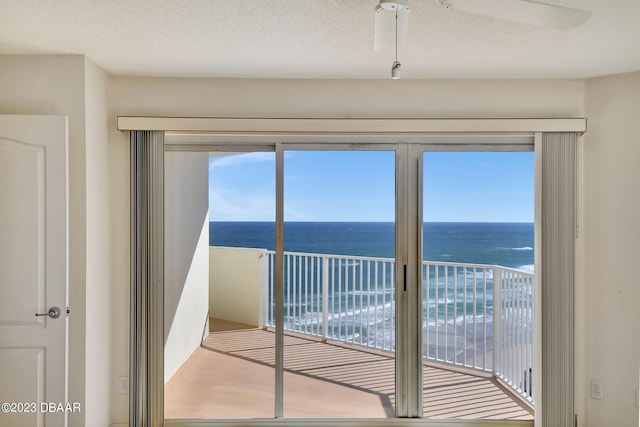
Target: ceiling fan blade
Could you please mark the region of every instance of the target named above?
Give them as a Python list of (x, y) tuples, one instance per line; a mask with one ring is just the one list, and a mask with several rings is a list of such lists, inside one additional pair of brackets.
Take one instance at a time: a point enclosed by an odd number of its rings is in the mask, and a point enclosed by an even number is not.
[(531, 25), (560, 30), (568, 30), (580, 26), (590, 18), (592, 12), (555, 5), (546, 4), (528, 0), (435, 0), (440, 4), (445, 7), (473, 13)]
[(387, 50), (394, 50), (396, 46), (396, 13), (397, 11), (398, 39), (398, 48), (404, 47), (407, 38), (409, 10), (406, 8), (399, 9), (396, 11), (392, 10), (388, 10), (378, 6), (375, 11), (374, 32), (374, 50), (378, 51)]

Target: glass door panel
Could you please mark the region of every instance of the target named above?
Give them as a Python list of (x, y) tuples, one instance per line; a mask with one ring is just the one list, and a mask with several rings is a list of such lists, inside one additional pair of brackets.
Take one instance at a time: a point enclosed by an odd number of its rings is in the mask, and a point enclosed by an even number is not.
[(292, 418), (386, 418), (395, 416), (395, 201), (395, 151), (284, 151), (284, 416)]
[(166, 152), (165, 179), (166, 198), (165, 277), (165, 321), (166, 340), (165, 347), (165, 419), (241, 419), (274, 417), (275, 395), (275, 334), (270, 302), (274, 273), (275, 223), (275, 152), (265, 152), (233, 154)]
[(424, 152), (423, 157), (423, 254), (422, 269), (424, 416), (430, 418), (500, 419), (533, 419), (534, 405), (532, 398), (533, 336), (534, 214), (534, 154), (530, 152)]

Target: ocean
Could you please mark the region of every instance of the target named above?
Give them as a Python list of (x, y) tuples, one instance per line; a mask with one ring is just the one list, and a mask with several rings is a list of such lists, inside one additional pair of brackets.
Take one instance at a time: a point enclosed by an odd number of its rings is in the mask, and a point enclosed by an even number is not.
[[(423, 229), (423, 260), (498, 265), (531, 271), (534, 263), (534, 223), (439, 223), (425, 223)], [(325, 254), (348, 255), (393, 258), (395, 250), (395, 224), (390, 222), (285, 222), (285, 251)], [(211, 246), (223, 246), (257, 248), (275, 250), (275, 224), (270, 222), (211, 222), (209, 242)]]
[[(395, 228), (394, 223), (358, 222), (285, 222), (284, 330), (301, 332), (381, 349), (393, 350), (395, 346), (395, 273)], [(423, 311), (423, 349), (425, 357), (477, 366), (476, 355), (493, 349), (493, 269), (468, 266), (453, 266), (452, 263), (495, 265), (530, 273), (534, 270), (534, 228), (532, 223), (425, 223), (423, 227), (423, 278), (422, 289)], [(210, 245), (275, 250), (275, 224), (267, 222), (210, 222)], [(532, 281), (515, 272), (502, 284), (509, 292), (501, 296), (503, 324), (511, 317), (521, 319), (520, 341), (530, 343), (532, 338)], [(273, 253), (269, 257), (269, 303), (267, 324), (273, 325), (275, 321), (274, 258)], [(330, 257), (287, 255), (287, 252), (335, 255)], [(387, 258), (383, 262), (352, 257)], [(504, 331), (502, 339), (513, 340)], [(323, 287), (327, 289), (327, 296), (323, 298)]]

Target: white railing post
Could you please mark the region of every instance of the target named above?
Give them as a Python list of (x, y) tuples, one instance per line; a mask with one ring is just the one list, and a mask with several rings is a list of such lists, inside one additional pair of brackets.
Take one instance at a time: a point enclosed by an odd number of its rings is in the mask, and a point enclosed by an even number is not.
[(502, 276), (501, 271), (497, 266), (493, 266), (492, 272), (493, 278), (493, 311), (492, 328), (493, 350), (493, 360), (492, 371), (494, 374), (498, 374), (500, 370), (500, 359), (501, 337), (500, 333), (501, 327), (501, 307), (502, 303), (501, 300)]
[(329, 284), (329, 257), (322, 257), (323, 262), (322, 283), (322, 303), (323, 307), (322, 312), (322, 339), (326, 341), (328, 334), (328, 318)]
[(261, 250), (258, 255), (259, 261), (259, 285), (258, 324), (259, 327), (264, 327), (268, 323), (269, 303), (269, 260), (267, 250)]

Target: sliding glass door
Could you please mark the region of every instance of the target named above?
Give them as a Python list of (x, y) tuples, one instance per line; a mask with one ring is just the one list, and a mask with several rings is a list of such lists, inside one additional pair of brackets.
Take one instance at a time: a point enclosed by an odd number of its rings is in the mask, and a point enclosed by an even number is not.
[(534, 420), (533, 388), (534, 346), (533, 338), (534, 320), (534, 156), (533, 151), (429, 151), (422, 152), (422, 247), (421, 265), (422, 289), (422, 349), (424, 389), (424, 416), (428, 418), (450, 419)]
[(284, 416), (291, 418), (387, 418), (396, 416), (395, 364), (396, 334), (396, 204), (395, 200), (396, 158), (394, 151), (338, 151), (334, 150), (310, 151), (291, 150), (284, 153)]
[(268, 320), (268, 287), (274, 272), (273, 253), (275, 246), (275, 152), (168, 152), (165, 156), (165, 338), (164, 356), (165, 366), (164, 410), (166, 419), (245, 419), (273, 417), (275, 401), (275, 324)]
[[(166, 371), (165, 416), (169, 419), (215, 419), (282, 418), (327, 419), (400, 418), (531, 420), (533, 416), (533, 227), (533, 155), (530, 144), (489, 149), (485, 146), (411, 144), (276, 144), (267, 152), (230, 153), (232, 144), (215, 153), (168, 153), (166, 213), (176, 229), (166, 228), (165, 264), (169, 269), (178, 260), (184, 268), (169, 276), (167, 292), (173, 305), (165, 305), (165, 361), (182, 361)], [(186, 354), (180, 316), (193, 319), (194, 307), (205, 313), (199, 332), (189, 331), (190, 343), (202, 336), (193, 353)], [(185, 253), (201, 254), (198, 224), (207, 228), (206, 278), (189, 275), (196, 258), (184, 258)], [(204, 178), (209, 198), (205, 203), (187, 195), (195, 188), (200, 189)], [(204, 177), (193, 168), (205, 165)], [(186, 253), (182, 240), (194, 244)], [(194, 293), (200, 288), (205, 302)]]

